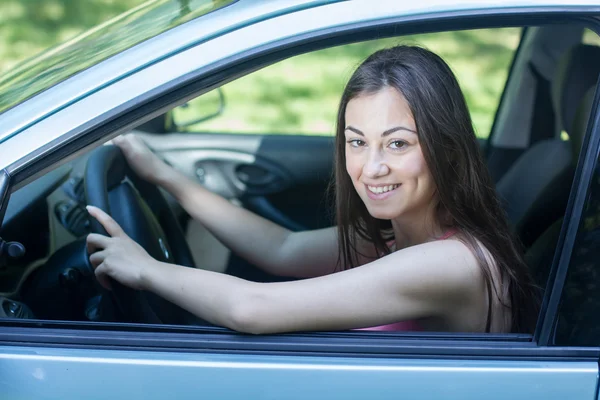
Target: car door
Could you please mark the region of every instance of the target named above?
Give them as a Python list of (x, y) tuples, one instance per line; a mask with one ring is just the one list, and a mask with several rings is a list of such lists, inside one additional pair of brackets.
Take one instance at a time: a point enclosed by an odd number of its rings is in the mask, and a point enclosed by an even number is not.
[[(399, 398), (443, 399), (447, 398), (590, 399), (597, 398), (599, 349), (597, 343), (578, 344), (551, 340), (567, 274), (574, 246), (579, 242), (578, 228), (585, 225), (582, 215), (590, 197), (600, 143), (600, 124), (596, 94), (594, 117), (580, 164), (557, 253), (553, 278), (535, 335), (520, 334), (400, 333), (370, 332), (314, 332), (264, 336), (243, 335), (221, 328), (0, 319), (0, 387), (4, 398), (182, 398), (215, 397), (224, 398)], [(208, 86), (206, 62), (218, 73), (240, 61), (228, 59), (216, 66), (201, 56), (231, 50), (233, 44), (268, 31), (268, 43), (285, 48), (272, 37), (276, 33), (289, 40), (290, 31), (302, 40), (333, 31), (339, 38), (370, 28), (375, 32), (393, 19), (394, 31), (414, 22), (432, 29), (444, 29), (449, 13), (456, 24), (469, 24), (479, 12), (505, 19), (508, 11), (496, 6), (485, 6), (473, 1), (468, 9), (443, 9), (440, 4), (419, 4), (408, 13), (398, 2), (388, 2), (382, 11), (367, 3), (357, 14), (356, 2), (343, 2), (280, 16), (234, 31), (160, 59), (142, 71), (88, 93), (0, 143), (2, 200), (8, 198), (10, 191), (114, 136), (121, 134), (183, 102), (195, 82), (199, 92)], [(523, 3), (514, 2), (510, 17), (533, 23), (541, 12), (545, 21), (564, 18), (571, 12), (580, 16), (582, 10), (565, 6), (551, 13), (549, 5), (522, 9)], [(40, 95), (42, 99), (63, 95), (64, 86), (50, 89)], [(27, 102), (13, 110), (11, 117), (27, 108)], [(135, 62), (125, 52), (120, 62)], [(193, 157), (190, 166), (206, 157)], [(237, 11), (231, 5), (222, 15)]]

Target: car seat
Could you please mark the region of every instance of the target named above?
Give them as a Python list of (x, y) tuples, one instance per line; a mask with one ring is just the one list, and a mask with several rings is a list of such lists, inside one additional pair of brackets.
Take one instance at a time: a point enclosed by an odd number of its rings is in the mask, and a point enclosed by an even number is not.
[[(555, 250), (559, 237), (563, 221), (562, 215), (538, 238), (535, 241), (525, 254), (525, 259), (530, 268), (532, 274), (536, 283), (541, 287), (545, 287), (550, 273), (550, 268), (553, 263), (553, 258), (555, 254)], [(576, 140), (572, 139), (573, 158), (578, 159), (590, 114), (595, 92), (595, 87), (591, 87), (588, 91), (581, 102), (574, 117), (573, 130), (574, 138), (581, 138), (581, 140)]]
[(537, 142), (519, 157), (497, 184), (497, 192), (504, 205), (509, 222), (526, 249), (555, 221), (563, 215), (568, 198), (577, 160), (572, 147), (574, 143), (580, 145), (583, 139), (584, 130), (572, 131), (576, 111), (587, 90), (596, 84), (600, 71), (600, 47), (580, 44), (567, 51), (560, 61), (552, 83), (553, 103), (555, 108), (558, 127), (569, 135), (569, 140), (562, 140), (557, 131), (554, 138)]

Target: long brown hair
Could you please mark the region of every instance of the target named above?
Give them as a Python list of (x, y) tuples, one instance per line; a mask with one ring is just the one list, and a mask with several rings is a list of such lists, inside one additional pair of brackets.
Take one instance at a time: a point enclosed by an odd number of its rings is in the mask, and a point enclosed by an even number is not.
[[(348, 101), (360, 95), (374, 93), (386, 87), (395, 88), (406, 98), (414, 118), (421, 149), (437, 188), (438, 202), (435, 206), (438, 219), (459, 230), (461, 239), (471, 250), (478, 261), (484, 275), (488, 294), (488, 312), (486, 331), (490, 331), (493, 294), (511, 311), (511, 331), (516, 332), (533, 332), (539, 305), (537, 291), (523, 258), (520, 247), (510, 231), (504, 211), (500, 204), (479, 147), (465, 100), (456, 78), (446, 63), (437, 55), (420, 47), (408, 46), (397, 46), (375, 52), (362, 63), (352, 75), (342, 95), (337, 118), (334, 191), (339, 237), (339, 251), (338, 268), (347, 269), (357, 267), (359, 250), (357, 244), (358, 237), (372, 243), (377, 254), (390, 254), (386, 241), (391, 238), (390, 221), (373, 218), (358, 195), (346, 170), (345, 143), (345, 114)], [(492, 282), (492, 268), (479, 243), (489, 251), (498, 269), (504, 293), (500, 296)]]

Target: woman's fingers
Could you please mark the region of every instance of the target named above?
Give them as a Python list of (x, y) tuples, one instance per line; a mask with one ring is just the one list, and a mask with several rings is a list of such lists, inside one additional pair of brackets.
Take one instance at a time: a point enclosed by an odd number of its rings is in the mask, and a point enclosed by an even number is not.
[(128, 135), (123, 135), (117, 137), (113, 139), (113, 144), (120, 148), (124, 153), (128, 152), (131, 148), (131, 137)]
[(106, 264), (101, 263), (103, 264), (98, 265), (94, 272), (97, 280), (104, 288), (108, 290), (112, 290), (111, 281), (110, 277), (109, 276), (106, 271)]
[(86, 245), (88, 254), (92, 254), (109, 246), (111, 238), (103, 235), (92, 233), (87, 236), (86, 241)]
[(95, 252), (89, 256), (90, 263), (92, 264), (93, 268), (96, 268), (103, 263), (107, 255), (106, 251), (99, 251)]
[(127, 236), (117, 222), (105, 212), (96, 207), (88, 205), (86, 208), (89, 214), (98, 220), (108, 233), (112, 237), (118, 237)]
[(124, 144), (125, 140), (125, 139), (127, 135), (121, 135), (112, 139), (112, 143), (118, 146), (119, 147)]
[(128, 153), (133, 151), (138, 150), (138, 151), (144, 147), (145, 147), (145, 143), (138, 137), (133, 134), (125, 134), (127, 135), (122, 135), (113, 139), (113, 143), (120, 148), (124, 153)]

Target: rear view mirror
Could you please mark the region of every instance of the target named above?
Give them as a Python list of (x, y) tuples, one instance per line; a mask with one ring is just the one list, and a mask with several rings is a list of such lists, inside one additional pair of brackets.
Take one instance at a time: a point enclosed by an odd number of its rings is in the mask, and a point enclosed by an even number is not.
[(173, 109), (173, 122), (177, 131), (184, 131), (188, 128), (219, 116), (223, 113), (225, 106), (225, 98), (222, 88), (217, 88), (182, 105)]

